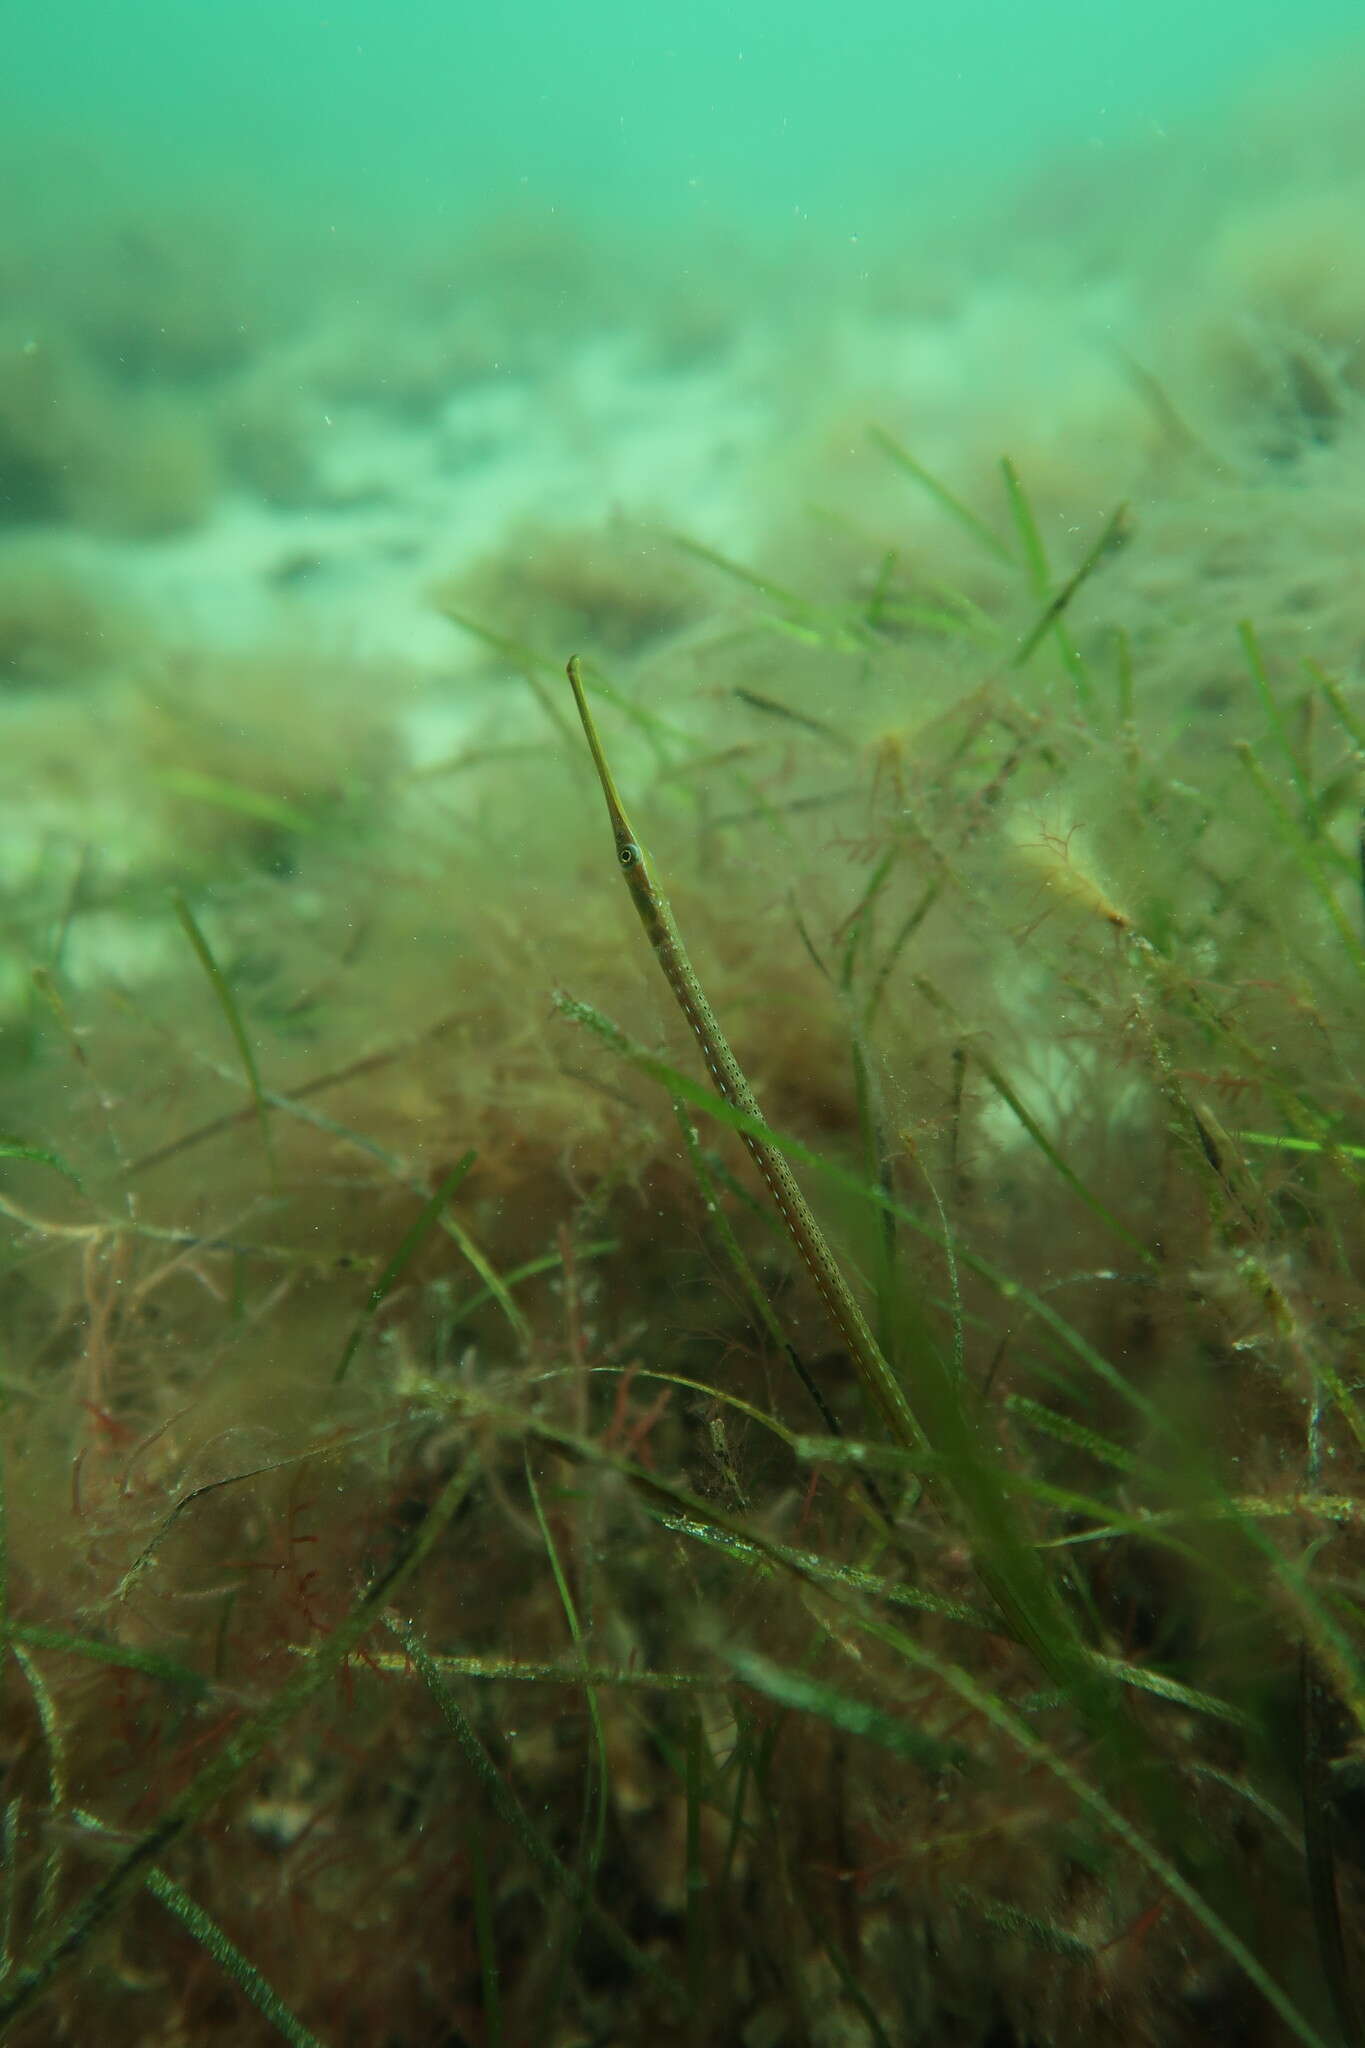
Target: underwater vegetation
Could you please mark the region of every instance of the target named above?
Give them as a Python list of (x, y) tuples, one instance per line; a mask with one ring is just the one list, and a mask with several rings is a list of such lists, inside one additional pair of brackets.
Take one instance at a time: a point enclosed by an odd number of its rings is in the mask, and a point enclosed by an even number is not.
[[(148, 339), (123, 267), (52, 300), (54, 416), (0, 400), (10, 497), (0, 583), (7, 806), (0, 902), (0, 2031), (7, 2040), (494, 2048), (561, 2043), (1157, 2048), (1215, 2040), (1341, 2048), (1362, 2040), (1365, 1556), (1362, 695), (1360, 366), (1352, 220), (1313, 185), (1203, 225), (1212, 289), (1176, 321), (1152, 270), (1152, 322), (1042, 387), (1057, 309), (1005, 265), (980, 306), (897, 338), (890, 312), (811, 338), (791, 373), (804, 423), (765, 458), (770, 519), (748, 552), (671, 524), (667, 498), (509, 521), (422, 584), (486, 710), (416, 759), (401, 726), (419, 685), (323, 635), (227, 649), (173, 633), (93, 546), (100, 531), (183, 532), (195, 497), (122, 511), (91, 482), (121, 469), (96, 423), (112, 387), (141, 387), (207, 453), (202, 517), (229, 487), (289, 513), (336, 493), (315, 443), (318, 400), (423, 426), (520, 322), (524, 363), (554, 354), (529, 267), (580, 278), (577, 249), (491, 233), (465, 272), (434, 255), (394, 298), (305, 325), (276, 294), (233, 341), (196, 253), (158, 243), (136, 274), (165, 318)], [(728, 345), (712, 304), (663, 316), (640, 358), (701, 377)], [(570, 338), (608, 353), (618, 308), (607, 283)], [(53, 418), (88, 427), (85, 482), (62, 465)], [(1006, 308), (1019, 359), (980, 389)]]
[[(163, 944), (137, 985), (65, 975), (98, 876), (28, 930), (29, 996), (11, 1032), (6, 1148), (3, 2022), (11, 2039), (322, 2041), (1150, 2042), (1353, 2038), (1361, 1717), (1360, 1082), (1359, 693), (1350, 675), (1293, 651), (1284, 620), (1226, 617), (1189, 675), (1137, 505), (1053, 559), (1013, 463), (993, 503), (966, 503), (885, 433), (867, 448), (991, 564), (1001, 598), (988, 608), (890, 547), (837, 602), (710, 554), (715, 626), (654, 641), (628, 675), (584, 664), (600, 764), (650, 849), (633, 919), (559, 655), (488, 631), (548, 721), (534, 744), (471, 743), (434, 771), (339, 772), (328, 802), (262, 779), (243, 751), (176, 792), (240, 822), (251, 789), (275, 856), (226, 860), (160, 911)], [(687, 948), (668, 978), (735, 1049), (699, 1064), (648, 942)]]

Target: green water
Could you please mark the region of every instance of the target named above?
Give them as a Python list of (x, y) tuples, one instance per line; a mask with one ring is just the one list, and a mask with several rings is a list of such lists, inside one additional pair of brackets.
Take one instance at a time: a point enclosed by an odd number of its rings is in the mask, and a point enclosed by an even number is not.
[(1011, 0), (957, 0), (953, 6), (697, 1), (683, 8), (538, 3), (513, 9), (399, 4), (185, 6), (166, 0), (119, 6), (88, 4), (6, 10), (4, 123), (21, 178), (42, 181), (78, 164), (98, 176), (134, 168), (172, 196), (201, 177), (239, 176), (263, 186), (269, 202), (450, 217), (519, 201), (613, 220), (645, 214), (741, 222), (788, 237), (794, 221), (848, 234), (926, 209), (951, 210), (958, 180), (1024, 174), (1042, 153), (1079, 148), (1096, 154), (1177, 126), (1254, 77), (1273, 83), (1360, 29), (1354, 0), (1321, 0), (1290, 10), (1277, 0), (1189, 7), (1185, 0), (1017, 5)]

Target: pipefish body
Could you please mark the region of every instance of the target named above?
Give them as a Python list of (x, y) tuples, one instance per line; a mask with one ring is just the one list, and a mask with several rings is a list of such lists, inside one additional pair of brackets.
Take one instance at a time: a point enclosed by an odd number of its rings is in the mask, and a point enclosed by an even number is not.
[[(672, 992), (697, 1041), (720, 1095), (738, 1112), (757, 1123), (764, 1121), (756, 1098), (691, 965), (670, 906), (629, 819), (617, 789), (585, 695), (577, 656), (568, 661), (567, 673), (606, 804), (620, 869), (642, 924)], [(895, 1442), (907, 1448), (923, 1447), (924, 1438), (897, 1379), (885, 1359), (785, 1158), (756, 1132), (747, 1129), (740, 1132), (794, 1244), (844, 1342), (860, 1381)]]

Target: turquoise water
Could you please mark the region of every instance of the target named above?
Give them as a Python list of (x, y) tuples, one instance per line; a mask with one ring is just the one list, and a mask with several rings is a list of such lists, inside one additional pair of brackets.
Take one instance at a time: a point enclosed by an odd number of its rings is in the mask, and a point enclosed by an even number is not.
[(520, 197), (575, 213), (686, 215), (783, 229), (807, 220), (852, 234), (903, 211), (952, 209), (955, 180), (1016, 171), (1047, 150), (1108, 147), (1164, 131), (1255, 78), (1272, 81), (1359, 30), (1359, 0), (1317, 0), (1291, 10), (1280, 0), (1190, 6), (1187, 0), (1058, 0), (1025, 9), (1011, 0), (956, 0), (949, 6), (777, 4), (777, 0), (695, 0), (681, 8), (539, 3), (507, 9), (355, 0), (325, 7), (254, 0), (218, 9), (156, 0), (130, 5), (89, 4), (5, 10), (6, 126), (37, 176), (48, 158), (142, 167), (174, 188), (225, 172), (268, 179), (274, 200), (441, 215), (482, 211)]

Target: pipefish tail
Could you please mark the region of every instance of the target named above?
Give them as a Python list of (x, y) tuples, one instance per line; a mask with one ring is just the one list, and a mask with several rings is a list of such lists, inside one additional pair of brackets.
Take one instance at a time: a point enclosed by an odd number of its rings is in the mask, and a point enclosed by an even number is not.
[[(567, 673), (606, 804), (620, 869), (653, 951), (674, 996), (697, 1041), (719, 1093), (735, 1110), (761, 1124), (762, 1112), (745, 1075), (709, 1003), (689, 959), (670, 906), (629, 819), (617, 789), (584, 692), (579, 662), (576, 656), (568, 662)], [(783, 1156), (756, 1134), (746, 1130), (740, 1134), (844, 1343), (864, 1391), (895, 1442), (907, 1448), (922, 1448), (926, 1440), (894, 1375), (845, 1280), (822, 1231)]]

